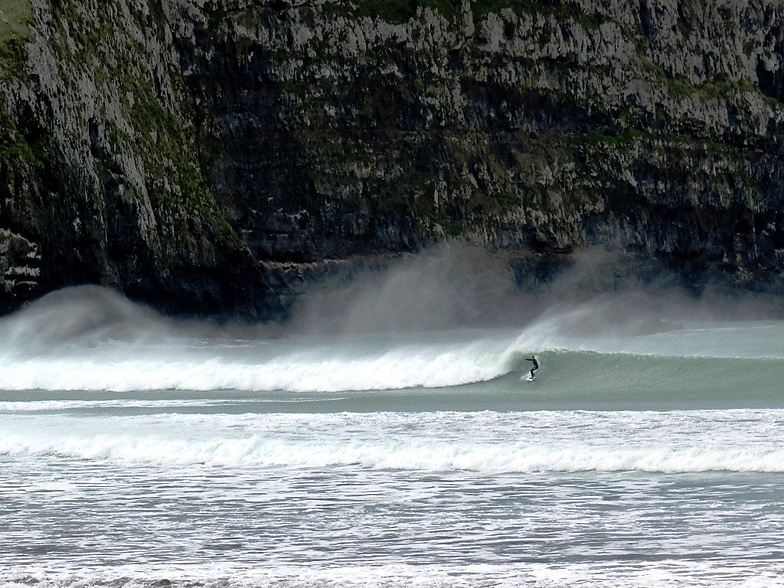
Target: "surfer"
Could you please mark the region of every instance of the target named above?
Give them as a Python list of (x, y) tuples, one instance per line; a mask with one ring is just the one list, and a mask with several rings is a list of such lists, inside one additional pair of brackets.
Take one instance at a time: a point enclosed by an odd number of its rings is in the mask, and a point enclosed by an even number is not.
[(529, 379), (532, 380), (535, 378), (536, 372), (539, 368), (539, 365), (533, 353), (531, 358), (526, 358), (527, 361), (532, 361), (533, 365), (530, 371), (529, 375)]

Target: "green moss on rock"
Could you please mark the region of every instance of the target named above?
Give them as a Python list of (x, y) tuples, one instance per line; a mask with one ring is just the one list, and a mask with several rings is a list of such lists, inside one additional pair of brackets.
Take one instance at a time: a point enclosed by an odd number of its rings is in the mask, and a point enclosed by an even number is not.
[(24, 65), (28, 56), (23, 46), (32, 38), (32, 31), (30, 27), (33, 18), (32, 5), (28, 0), (0, 0), (0, 78), (15, 77), (25, 77), (26, 73)]

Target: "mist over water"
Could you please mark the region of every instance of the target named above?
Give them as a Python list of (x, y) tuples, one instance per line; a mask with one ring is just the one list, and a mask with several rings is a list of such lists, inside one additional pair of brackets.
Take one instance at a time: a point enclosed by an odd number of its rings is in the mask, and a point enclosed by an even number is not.
[(591, 250), (576, 254), (572, 266), (537, 292), (524, 292), (516, 287), (512, 271), (504, 258), (462, 242), (457, 242), (432, 248), (390, 264), (384, 271), (369, 271), (356, 275), (347, 283), (335, 281), (313, 289), (298, 306), (289, 328), (296, 332), (339, 334), (357, 332), (396, 332), (446, 330), (462, 328), (508, 326), (521, 328), (543, 320), (565, 332), (614, 335), (635, 334), (677, 327), (678, 321), (759, 320), (784, 318), (784, 304), (780, 301), (753, 294), (729, 297), (709, 289), (698, 297), (668, 283), (650, 284), (629, 280), (623, 289), (607, 290), (607, 275), (618, 260), (614, 254)]
[(0, 318), (0, 349), (10, 353), (37, 353), (52, 349), (94, 347), (111, 341), (144, 344), (178, 339), (225, 340), (261, 340), (313, 334), (335, 337), (348, 334), (426, 332), (493, 327), (525, 328), (540, 323), (562, 334), (620, 336), (641, 334), (677, 328), (684, 321), (759, 320), (784, 318), (784, 305), (761, 297), (727, 298), (709, 292), (699, 297), (675, 288), (649, 285), (602, 292), (600, 278), (615, 261), (612, 255), (601, 252), (586, 252), (576, 256), (574, 266), (536, 293), (519, 291), (506, 259), (459, 241), (401, 258), (383, 270), (369, 270), (353, 275), (350, 280), (336, 280), (313, 286), (296, 306), (291, 320), (283, 325), (235, 325), (169, 319), (106, 288), (87, 286), (69, 288), (49, 294), (13, 315)]
[[(630, 381), (646, 356), (644, 372), (663, 385), (674, 382), (667, 371), (675, 363), (654, 358), (715, 358), (757, 361), (784, 357), (784, 342), (778, 308), (751, 300), (728, 300), (712, 296), (698, 299), (675, 290), (638, 289), (585, 295), (582, 290), (601, 263), (601, 256), (588, 255), (557, 280), (535, 294), (517, 291), (509, 266), (499, 258), (464, 244), (453, 244), (402, 259), (383, 272), (365, 272), (347, 283), (324, 284), (304, 299), (288, 325), (235, 325), (169, 319), (101, 287), (85, 286), (55, 292), (0, 321), (0, 354), (7, 367), (0, 376), (0, 390), (221, 390), (322, 392), (454, 387), (491, 381), (527, 371), (530, 353), (538, 353), (554, 387), (560, 381), (561, 390), (576, 393), (601, 374), (614, 373), (623, 381)], [(704, 365), (703, 382), (712, 374), (721, 388), (729, 385), (722, 363)], [(753, 372), (775, 378), (779, 369), (771, 363)], [(734, 365), (731, 370), (741, 371), (749, 366)]]
[(382, 271), (368, 271), (354, 276), (350, 282), (332, 281), (312, 290), (296, 308), (290, 328), (298, 332), (325, 333), (432, 331), (475, 326), (495, 326), (499, 324), (523, 324), (533, 319), (535, 310), (528, 305), (540, 306), (532, 297), (524, 297), (516, 290), (511, 271), (504, 260), (478, 248), (462, 243), (453, 243), (432, 248), (416, 255), (405, 256)]

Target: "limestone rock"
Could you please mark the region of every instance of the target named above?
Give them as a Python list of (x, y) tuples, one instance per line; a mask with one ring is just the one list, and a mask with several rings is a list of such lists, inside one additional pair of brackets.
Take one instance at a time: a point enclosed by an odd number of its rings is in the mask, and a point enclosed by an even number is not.
[(709, 284), (781, 294), (784, 98), (783, 51), (784, 11), (777, 0), (695, 2), (632, 0), (354, 2), (346, 0), (57, 0), (23, 0), (14, 26), (0, 27), (0, 263), (0, 309), (8, 310), (51, 289), (78, 283), (102, 283), (170, 312), (244, 315), (265, 318), (281, 317), (311, 282), (448, 239), (468, 240), (509, 259), (522, 288), (536, 288), (569, 264), (574, 253), (591, 246), (610, 251), (628, 268), (615, 275), (672, 279), (698, 291)]

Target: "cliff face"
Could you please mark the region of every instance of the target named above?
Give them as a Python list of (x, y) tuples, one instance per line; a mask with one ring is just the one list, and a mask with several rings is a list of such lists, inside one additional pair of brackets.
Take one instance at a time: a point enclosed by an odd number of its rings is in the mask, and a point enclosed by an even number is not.
[(51, 289), (74, 283), (103, 283), (169, 311), (280, 316), (310, 281), (378, 264), (388, 257), (448, 239), (470, 240), (508, 259), (522, 288), (534, 288), (568, 265), (572, 254), (590, 246), (617, 252), (619, 261), (600, 286), (613, 287), (628, 279), (654, 280), (668, 275), (697, 291), (709, 283), (784, 294), (784, 231), (782, 215), (784, 111), (784, 10), (778, 0), (476, 0), (366, 1), (323, 0), (36, 0), (0, 3), (0, 65), (0, 306), (6, 310)]

